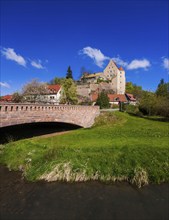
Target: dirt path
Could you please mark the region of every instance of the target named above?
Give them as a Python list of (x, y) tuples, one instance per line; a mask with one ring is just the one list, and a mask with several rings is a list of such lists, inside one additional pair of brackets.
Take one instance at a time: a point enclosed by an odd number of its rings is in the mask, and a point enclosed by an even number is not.
[(60, 132), (57, 132), (49, 134), (41, 135), (37, 137), (34, 138), (42, 138), (40, 137), (44, 138), (56, 136), (61, 135), (72, 132), (70, 131), (64, 131)]

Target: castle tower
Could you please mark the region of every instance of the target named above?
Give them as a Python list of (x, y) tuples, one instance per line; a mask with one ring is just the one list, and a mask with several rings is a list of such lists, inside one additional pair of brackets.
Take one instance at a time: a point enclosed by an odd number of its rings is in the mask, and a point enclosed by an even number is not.
[(113, 60), (110, 60), (109, 64), (106, 67), (103, 72), (104, 75), (107, 79), (111, 80), (112, 88), (116, 94), (124, 94), (125, 92), (125, 83), (126, 85), (125, 73), (124, 69), (122, 67), (118, 68), (116, 64)]

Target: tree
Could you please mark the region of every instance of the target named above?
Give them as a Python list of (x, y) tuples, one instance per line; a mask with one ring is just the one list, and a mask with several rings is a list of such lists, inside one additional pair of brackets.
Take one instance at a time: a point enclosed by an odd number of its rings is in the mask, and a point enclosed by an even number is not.
[(61, 103), (66, 104), (76, 104), (78, 100), (77, 97), (77, 93), (76, 86), (72, 79), (70, 78), (67, 79), (66, 78), (62, 86), (61, 102)]
[(47, 88), (47, 85), (45, 83), (39, 82), (35, 79), (30, 82), (24, 85), (22, 89), (22, 94), (26, 97), (27, 101), (29, 98), (29, 101), (33, 102), (37, 101), (41, 101), (40, 99), (42, 94), (47, 94), (49, 92)]
[(49, 84), (52, 85), (57, 84), (62, 85), (64, 82), (65, 78), (62, 78), (56, 77), (50, 81)]
[(12, 96), (12, 101), (16, 103), (19, 103), (24, 101), (24, 98), (22, 94), (17, 92), (15, 92)]
[(126, 85), (126, 93), (131, 93), (132, 95), (134, 88), (133, 83), (131, 82), (127, 82)]
[(69, 66), (67, 71), (66, 78), (67, 79), (71, 78), (72, 79), (73, 79), (71, 67)]
[(101, 109), (105, 108), (109, 108), (110, 107), (109, 98), (106, 92), (104, 90), (102, 91), (101, 92), (98, 96), (97, 100), (96, 101), (96, 105), (99, 105)]
[(169, 99), (169, 83), (165, 83), (164, 80), (165, 79), (161, 79), (159, 84), (158, 85), (156, 92), (156, 95), (159, 96), (168, 97)]
[(144, 91), (141, 99), (139, 105), (139, 110), (145, 115), (156, 115), (157, 113), (156, 105), (157, 103), (156, 95), (154, 93), (146, 91)]
[(130, 93), (133, 94), (134, 97), (138, 100), (140, 100), (142, 96), (143, 91), (142, 88), (142, 87), (132, 83), (133, 82), (127, 82), (126, 85), (126, 93)]

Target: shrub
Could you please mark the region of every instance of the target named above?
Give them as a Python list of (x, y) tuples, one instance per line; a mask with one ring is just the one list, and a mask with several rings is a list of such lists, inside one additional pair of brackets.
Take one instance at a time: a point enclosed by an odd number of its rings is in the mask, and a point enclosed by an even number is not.
[(141, 111), (140, 113), (138, 106), (132, 105), (128, 105), (126, 108), (126, 112), (130, 114), (133, 114), (138, 116), (142, 116), (143, 115)]
[(139, 106), (139, 110), (145, 115), (154, 116), (152, 115), (157, 115), (165, 117), (169, 117), (169, 101), (167, 97), (159, 96), (156, 95), (152, 93), (148, 92), (144, 92), (144, 94), (140, 102)]
[(101, 109), (105, 108), (109, 108), (110, 107), (109, 98), (106, 92), (104, 91), (102, 91), (99, 95), (96, 102), (96, 105), (99, 105)]

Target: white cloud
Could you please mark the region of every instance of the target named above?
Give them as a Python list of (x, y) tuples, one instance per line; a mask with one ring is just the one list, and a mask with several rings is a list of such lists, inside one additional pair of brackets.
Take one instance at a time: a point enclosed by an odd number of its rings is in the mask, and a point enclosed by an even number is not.
[(169, 70), (169, 58), (164, 58), (163, 61), (163, 67), (168, 70)]
[(14, 49), (12, 48), (4, 48), (1, 50), (2, 56), (3, 54), (6, 58), (6, 59), (14, 61), (20, 65), (24, 66), (25, 68), (26, 66), (26, 60), (20, 55), (15, 53)]
[(32, 66), (38, 69), (43, 69), (46, 68), (42, 66), (41, 61), (42, 60), (34, 61), (36, 60), (32, 60), (31, 63)]
[(0, 82), (0, 85), (1, 87), (10, 88), (10, 85), (8, 83), (4, 82)]
[(116, 63), (121, 66), (126, 67), (128, 66), (128, 63), (124, 61), (118, 56), (119, 57), (115, 57), (111, 59)]
[(129, 70), (135, 70), (133, 69), (144, 68), (142, 69), (147, 70), (147, 68), (151, 66), (150, 61), (146, 59), (144, 59), (140, 60), (136, 59), (132, 60), (129, 64), (128, 62), (121, 59), (120, 56), (115, 57), (111, 58), (107, 56), (104, 55), (99, 49), (93, 48), (89, 46), (82, 49), (79, 54), (81, 55), (82, 54), (89, 56), (92, 60), (93, 59), (96, 65), (102, 68), (105, 60), (109, 60), (111, 59), (120, 66), (122, 66)]
[(146, 59), (139, 60), (135, 59), (133, 60), (127, 65), (127, 69), (130, 70), (141, 68), (145, 69), (145, 70), (149, 67), (151, 66), (150, 61), (149, 61)]
[(93, 59), (96, 65), (102, 68), (104, 64), (105, 59), (106, 60), (110, 60), (110, 57), (105, 56), (99, 49), (93, 48), (89, 46), (84, 48), (80, 51), (80, 54), (84, 54), (88, 56), (92, 59)]

